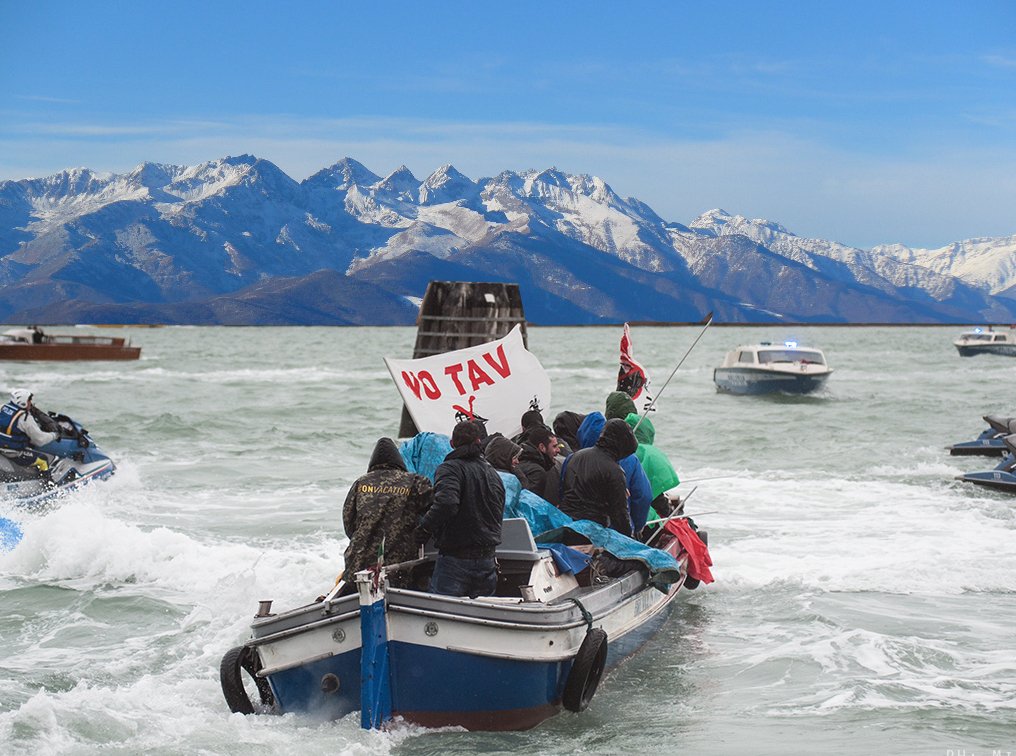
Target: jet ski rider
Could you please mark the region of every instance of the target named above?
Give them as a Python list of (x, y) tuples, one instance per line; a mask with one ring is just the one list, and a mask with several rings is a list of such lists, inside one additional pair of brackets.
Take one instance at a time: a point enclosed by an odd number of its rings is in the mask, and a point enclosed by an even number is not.
[[(60, 438), (60, 433), (43, 430), (36, 415), (42, 413), (32, 404), (33, 394), (26, 389), (18, 388), (11, 391), (9, 401), (0, 408), (0, 447), (15, 450), (27, 450), (31, 447), (40, 447)], [(45, 458), (30, 451), (15, 461), (26, 466), (37, 466), (41, 472), (47, 472), (49, 465)]]

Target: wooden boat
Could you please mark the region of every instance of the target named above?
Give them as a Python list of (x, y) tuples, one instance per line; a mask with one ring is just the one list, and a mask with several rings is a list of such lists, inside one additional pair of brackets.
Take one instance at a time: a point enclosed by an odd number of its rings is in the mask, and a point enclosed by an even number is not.
[(0, 335), (0, 360), (17, 361), (73, 361), (96, 360), (135, 360), (140, 358), (141, 348), (130, 345), (129, 340), (122, 338), (87, 335), (48, 334), (34, 326), (30, 328), (10, 329)]
[[(396, 717), (426, 727), (457, 726), (472, 730), (515, 730), (531, 728), (562, 710), (583, 711), (591, 701), (602, 674), (632, 655), (662, 627), (681, 588), (697, 584), (688, 577), (688, 555), (671, 532), (660, 538), (660, 556), (674, 560), (663, 585), (642, 564), (616, 577), (598, 579), (590, 568), (575, 574), (560, 572), (546, 547), (535, 544), (527, 520), (505, 519), (502, 545), (498, 546), (499, 582), (496, 596), (471, 598), (438, 595), (419, 590), (388, 587), (387, 576), (395, 572), (409, 573), (413, 586), (425, 585), (435, 562), (433, 552), (412, 562), (357, 573), (358, 594), (317, 602), (275, 615), (266, 601), (252, 624), (252, 639), (225, 654), (219, 671), (223, 692), (231, 711), (249, 714), (300, 712), (331, 719), (359, 710), (363, 728), (379, 727)], [(246, 672), (258, 689), (251, 701), (241, 672)]]
[[(437, 554), (431, 547), (417, 560), (357, 572), (355, 594), (339, 596), (339, 591), (276, 615), (265, 600), (251, 624), (251, 638), (223, 655), (219, 678), (228, 707), (237, 713), (303, 713), (331, 720), (359, 710), (362, 728), (378, 728), (395, 718), (427, 727), (458, 726), (473, 730), (519, 730), (533, 727), (561, 710), (582, 711), (588, 706), (603, 673), (633, 654), (661, 628), (679, 592), (711, 579), (700, 551), (708, 539), (677, 512), (663, 526), (650, 547), (587, 520), (575, 521), (537, 495), (522, 489), (515, 475), (501, 473), (506, 496), (501, 542), (495, 551), (500, 570), (495, 595), (475, 598), (441, 595), (428, 592)], [(385, 360), (404, 401), (403, 427), (412, 438), (402, 450), (407, 469), (430, 478), (447, 453), (447, 435), (465, 410), (507, 437), (532, 400), (548, 405), (550, 380), (524, 348), (524, 322), (517, 284), (431, 282), (422, 310), (414, 361)], [(593, 553), (589, 560), (575, 557), (583, 548)]]

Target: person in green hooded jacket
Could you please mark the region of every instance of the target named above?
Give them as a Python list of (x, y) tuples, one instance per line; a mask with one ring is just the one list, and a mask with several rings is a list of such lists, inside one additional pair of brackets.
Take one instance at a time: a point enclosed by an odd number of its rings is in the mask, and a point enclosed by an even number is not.
[(671, 515), (672, 507), (663, 493), (681, 483), (678, 476), (666, 454), (654, 446), (655, 430), (648, 416), (639, 423), (640, 415), (635, 412), (631, 412), (624, 417), (626, 423), (633, 428), (638, 444), (635, 454), (642, 466), (649, 480), (653, 497), (651, 506), (661, 518)]
[(625, 419), (629, 413), (637, 413), (638, 411), (632, 398), (625, 391), (613, 391), (607, 395), (605, 405), (604, 417), (608, 420), (614, 418)]

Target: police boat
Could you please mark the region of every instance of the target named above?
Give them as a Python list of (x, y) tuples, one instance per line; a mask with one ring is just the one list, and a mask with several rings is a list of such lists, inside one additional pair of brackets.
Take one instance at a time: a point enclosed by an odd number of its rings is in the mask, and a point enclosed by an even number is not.
[[(356, 594), (335, 598), (336, 592), (309, 604), (275, 614), (264, 600), (252, 623), (250, 640), (226, 653), (220, 664), (220, 681), (227, 704), (233, 712), (268, 714), (303, 712), (331, 720), (359, 710), (363, 729), (387, 727), (394, 718), (425, 727), (459, 726), (471, 730), (517, 730), (531, 728), (564, 709), (577, 712), (587, 708), (603, 674), (633, 654), (661, 628), (679, 591), (699, 584), (683, 544), (691, 537), (706, 543), (705, 533), (667, 526), (653, 549), (589, 521), (574, 521), (549, 504), (506, 480), (506, 506), (501, 543), (495, 552), (501, 570), (495, 596), (471, 598), (432, 594), (426, 590), (436, 555), (431, 547), (417, 560), (365, 570), (355, 575)], [(581, 542), (592, 555), (574, 562), (583, 553), (563, 544)], [(533, 533), (552, 521), (564, 523), (534, 539)]]
[[(58, 438), (43, 446), (19, 449), (0, 447), (0, 496), (13, 500), (18, 507), (32, 509), (63, 493), (91, 482), (109, 477), (117, 469), (111, 459), (96, 446), (89, 433), (80, 423), (65, 415), (50, 413), (46, 430), (58, 433)], [(0, 432), (0, 442), (4, 438)]]
[(987, 330), (979, 328), (964, 332), (953, 343), (962, 357), (968, 357), (987, 354), (1016, 357), (1016, 331), (1011, 328), (1007, 331), (995, 331), (989, 326)]
[(1016, 434), (1005, 435), (1002, 440), (1006, 450), (1006, 455), (994, 469), (986, 471), (969, 472), (955, 477), (956, 479), (1009, 493), (1016, 494)]
[(833, 371), (828, 367), (824, 353), (820, 349), (799, 347), (797, 341), (787, 341), (780, 345), (764, 342), (754, 345), (740, 346), (727, 353), (721, 366), (714, 369), (713, 379), (718, 391), (736, 394), (767, 394), (772, 393), (807, 394), (822, 388)]
[(972, 455), (987, 456), (1001, 456), (1008, 453), (1003, 440), (1006, 435), (1016, 433), (1016, 417), (1004, 417), (997, 415), (986, 415), (982, 417), (989, 426), (975, 439), (970, 441), (956, 443), (949, 447), (951, 456), (968, 456)]

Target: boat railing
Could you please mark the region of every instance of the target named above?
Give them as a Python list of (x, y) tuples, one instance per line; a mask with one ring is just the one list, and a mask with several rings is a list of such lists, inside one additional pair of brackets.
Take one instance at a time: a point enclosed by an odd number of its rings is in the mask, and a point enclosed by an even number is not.
[(117, 347), (123, 347), (125, 344), (125, 338), (100, 336), (82, 335), (47, 335), (44, 340), (43, 344), (62, 345), (104, 346)]

